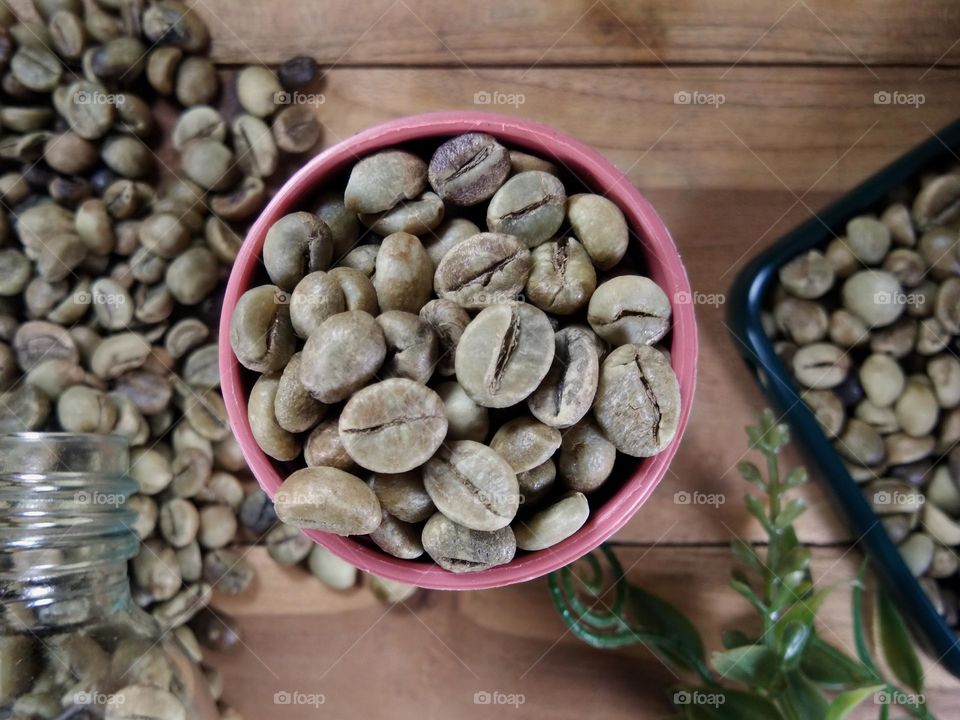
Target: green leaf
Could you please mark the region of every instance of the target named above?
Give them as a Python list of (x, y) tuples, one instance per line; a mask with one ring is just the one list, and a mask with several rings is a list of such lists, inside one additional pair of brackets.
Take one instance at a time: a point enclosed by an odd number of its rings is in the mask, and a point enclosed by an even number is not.
[(752, 687), (767, 687), (776, 676), (778, 669), (778, 663), (776, 655), (765, 645), (748, 645), (720, 652), (714, 652), (712, 656), (712, 665), (722, 678), (743, 683)]
[(738, 469), (745, 480), (763, 489), (766, 489), (766, 484), (762, 477), (760, 470), (754, 463), (748, 461), (744, 461), (738, 464)]
[(792, 524), (806, 509), (806, 503), (800, 499), (793, 499), (787, 503), (777, 516), (774, 523), (774, 527), (779, 530), (783, 530)]
[(724, 631), (721, 636), (721, 640), (724, 648), (731, 649), (755, 643), (744, 632), (735, 629)]
[(879, 678), (862, 664), (851, 658), (841, 650), (830, 644), (814, 633), (808, 643), (802, 658), (800, 667), (803, 673), (814, 682), (830, 690), (844, 690), (874, 684)]
[(781, 637), (777, 648), (783, 665), (785, 669), (791, 669), (798, 666), (807, 643), (812, 633), (812, 627), (794, 619), (788, 625)]
[(762, 431), (758, 428), (752, 427), (747, 427), (746, 429), (749, 441), (752, 448), (761, 449), (765, 448), (766, 446)]
[(919, 694), (923, 692), (924, 678), (921, 665), (902, 617), (887, 594), (881, 590), (877, 592), (877, 615), (880, 637), (879, 637), (885, 660), (894, 674), (899, 680)]
[(632, 616), (643, 629), (661, 636), (670, 641), (670, 648), (664, 649), (664, 654), (681, 667), (695, 670), (698, 663), (702, 665), (706, 660), (703, 642), (695, 626), (681, 613), (669, 603), (635, 586), (629, 585), (628, 600)]
[(857, 579), (853, 586), (851, 594), (853, 629), (853, 634), (856, 651), (859, 658), (863, 664), (876, 678), (880, 679), (880, 674), (872, 659), (866, 637), (868, 631), (865, 620), (863, 602), (865, 576), (870, 561), (866, 559), (862, 562)]
[(736, 538), (731, 543), (731, 551), (735, 558), (743, 564), (759, 573), (764, 572), (764, 567), (762, 562), (752, 545), (741, 538)]
[(832, 586), (820, 590), (810, 596), (796, 602), (782, 615), (774, 627), (774, 642), (777, 647), (782, 647), (783, 640), (787, 631), (794, 623), (798, 623), (808, 628), (812, 628), (818, 611), (828, 594), (832, 591)]
[(748, 600), (752, 606), (762, 614), (766, 615), (767, 608), (754, 592), (752, 588), (745, 582), (734, 577), (730, 582), (731, 587)]
[(850, 690), (839, 695), (831, 702), (826, 714), (824, 720), (842, 720), (848, 716), (854, 709), (867, 699), (885, 687), (884, 685), (875, 685), (851, 690)]
[(798, 572), (806, 572), (809, 568), (812, 557), (812, 552), (808, 547), (802, 546), (798, 546), (793, 548), (784, 555), (778, 567), (773, 569), (779, 574), (782, 575)]
[(798, 720), (822, 720), (828, 707), (828, 702), (819, 688), (798, 669), (785, 673), (785, 699), (792, 711), (793, 716)]
[(717, 689), (714, 691), (722, 696), (723, 702), (714, 707), (704, 706), (710, 713), (709, 717), (713, 720), (783, 720), (783, 716), (777, 707), (771, 702), (765, 698), (751, 693), (724, 689)]
[(755, 517), (768, 532), (772, 532), (773, 528), (767, 516), (765, 508), (759, 499), (752, 495), (746, 495), (745, 500), (748, 511)]
[(802, 485), (808, 482), (809, 476), (807, 469), (802, 466), (798, 466), (790, 471), (783, 483), (786, 488), (791, 489)]

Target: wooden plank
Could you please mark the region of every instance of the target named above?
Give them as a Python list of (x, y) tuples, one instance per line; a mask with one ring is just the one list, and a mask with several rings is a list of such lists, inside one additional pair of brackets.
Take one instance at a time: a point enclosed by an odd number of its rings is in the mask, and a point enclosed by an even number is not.
[[(474, 703), (475, 692), (524, 695), (524, 704), (499, 710), (517, 718), (581, 718), (591, 709), (602, 709), (603, 718), (664, 718), (670, 714), (664, 696), (680, 679), (640, 646), (614, 651), (593, 649), (568, 634), (548, 598), (545, 581), (475, 593), (420, 592), (404, 605), (387, 610), (362, 588), (346, 593), (331, 592), (302, 570), (279, 570), (259, 548), (250, 555), (259, 572), (258, 588), (241, 598), (216, 598), (218, 607), (239, 617), (245, 632), (245, 645), (234, 654), (212, 658), (224, 673), (227, 699), (250, 718), (280, 717), (274, 693), (323, 695), (322, 713), (332, 717), (382, 717), (387, 706), (392, 718), (491, 717), (495, 709)], [(732, 565), (728, 551), (717, 548), (618, 548), (629, 579), (677, 604), (699, 627), (710, 650), (719, 649), (721, 631), (736, 627), (756, 633), (755, 618), (743, 599), (726, 585)], [(830, 596), (818, 617), (821, 636), (853, 653), (847, 582), (856, 574), (859, 555), (836, 549), (816, 549), (813, 573), (822, 587), (831, 582), (843, 584)], [(925, 660), (928, 702), (944, 718), (956, 698), (956, 680)], [(283, 707), (284, 720), (316, 717), (316, 707), (306, 705)], [(873, 705), (856, 717), (877, 717)]]
[[(316, 92), (317, 112), (326, 129), (325, 142), (332, 143), (388, 118), (437, 110), (486, 110), (541, 121), (568, 132), (595, 147), (626, 172), (640, 189), (678, 188), (700, 190), (790, 190), (801, 196), (811, 190), (842, 192), (955, 118), (960, 99), (957, 70), (934, 71), (921, 80), (914, 69), (888, 69), (879, 83), (862, 67), (813, 69), (740, 67), (721, 81), (715, 68), (679, 68), (676, 78), (662, 68), (542, 69), (531, 71), (486, 68), (475, 73), (464, 69), (335, 69)], [(918, 107), (874, 104), (874, 93), (894, 90), (906, 94), (923, 94), (924, 103)], [(720, 106), (675, 104), (676, 93), (724, 96)], [(493, 101), (478, 105), (474, 99)]]
[[(442, 0), (285, 0), (281, 2), (239, 2), (235, 0), (197, 0), (188, 3), (211, 25), (215, 60), (228, 63), (277, 63), (299, 52), (313, 56), (326, 65), (444, 65), (452, 67), (494, 65), (623, 64), (676, 65), (711, 62), (727, 68), (736, 63), (779, 63), (869, 65), (908, 64), (924, 68), (936, 63), (946, 65), (960, 62), (960, 47), (955, 43), (960, 25), (960, 8), (947, 0), (920, 0), (908, 3), (891, 0), (853, 0), (841, 3), (824, 0), (693, 0), (685, 3), (639, 2), (632, 0), (539, 0), (454, 3)], [(29, 0), (13, 0), (19, 10), (29, 5)]]

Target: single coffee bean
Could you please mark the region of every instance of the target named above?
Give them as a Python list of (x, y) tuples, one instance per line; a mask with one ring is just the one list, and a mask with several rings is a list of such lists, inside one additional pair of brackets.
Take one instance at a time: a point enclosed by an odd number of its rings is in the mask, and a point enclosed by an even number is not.
[(370, 533), (377, 529), (381, 521), (381, 509), (375, 493), (361, 480), (355, 476), (337, 469), (316, 467), (298, 470), (285, 479), (275, 497), (275, 507), (280, 520), (295, 527), (315, 529), (342, 535), (360, 535)]
[(320, 66), (311, 56), (299, 55), (282, 62), (277, 68), (277, 77), (285, 89), (290, 90), (301, 89), (311, 84), (316, 78)]
[(476, 404), (459, 384), (454, 381), (448, 381), (437, 386), (436, 391), (444, 403), (445, 412), (448, 422), (447, 440), (470, 440), (481, 442), (485, 440), (489, 430), (489, 414), (487, 408)]
[(183, 51), (175, 47), (156, 47), (148, 54), (145, 71), (149, 85), (160, 95), (167, 96), (173, 94), (176, 70), (183, 57)]
[(376, 289), (379, 306), (382, 311), (398, 310), (417, 314), (430, 298), (432, 283), (431, 273), (432, 265), (430, 260), (418, 238), (408, 233), (398, 232), (385, 237), (376, 256), (374, 285)]
[(528, 399), (527, 404), (532, 414), (546, 425), (557, 428), (569, 427), (580, 421), (590, 409), (595, 398), (599, 376), (599, 361), (592, 335), (587, 329), (574, 326), (570, 326), (555, 333), (555, 353), (551, 368), (538, 388)]
[(628, 245), (629, 233), (626, 221), (622, 212), (616, 204), (603, 196), (592, 194), (575, 194), (568, 199), (566, 207), (567, 218), (575, 236), (583, 245), (596, 267), (602, 270), (608, 270), (614, 267), (625, 255)]
[(471, 206), (490, 199), (510, 174), (509, 152), (493, 137), (484, 133), (466, 133), (446, 141), (436, 149), (429, 163), (428, 176), (431, 186), (444, 200), (458, 206)]
[[(869, 424), (882, 434), (895, 433), (900, 429), (893, 407), (880, 407), (868, 399), (864, 399), (855, 407), (854, 414), (856, 418)], [(832, 395), (832, 391), (810, 391)], [(845, 418), (841, 418), (840, 429)]]
[(272, 130), (277, 147), (284, 152), (295, 154), (305, 153), (315, 146), (320, 139), (321, 131), (321, 126), (314, 112), (310, 107), (303, 105), (292, 105), (281, 110), (274, 119)]
[[(802, 395), (803, 400), (813, 412), (821, 428), (828, 437), (834, 438), (842, 431), (846, 418), (843, 406), (836, 394), (829, 390), (807, 390)], [(866, 401), (862, 401), (858, 408)]]
[(537, 308), (524, 302), (487, 307), (479, 313), (465, 330), (457, 347), (455, 363), (457, 379), (474, 401), (486, 407), (507, 407), (518, 403), (530, 395), (539, 385), (549, 370), (554, 356), (553, 329), (547, 316)]
[(23, 292), (31, 278), (33, 269), (30, 260), (23, 254), (15, 249), (0, 250), (0, 296), (9, 297), (18, 295)]
[(553, 175), (538, 171), (531, 171), (512, 176), (499, 188), (489, 202), (486, 218), (488, 229), (493, 232), (515, 235), (531, 249), (554, 235), (562, 223), (565, 215), (566, 193), (560, 180)]
[(205, 502), (218, 503), (228, 506), (234, 511), (238, 511), (244, 499), (244, 491), (239, 479), (231, 473), (218, 470), (212, 473), (206, 483), (198, 492), (196, 496), (198, 500)]
[(172, 389), (169, 382), (165, 382), (163, 378), (151, 372), (138, 370), (134, 370), (123, 374), (114, 380), (113, 387), (114, 391), (127, 397), (144, 416), (158, 416), (165, 412), (169, 406), (172, 395)]
[(833, 286), (835, 275), (833, 266), (822, 253), (816, 250), (811, 250), (780, 267), (778, 274), (781, 285), (796, 297), (804, 299), (815, 299), (821, 297)]
[(192, 53), (204, 51), (209, 43), (209, 30), (203, 20), (184, 3), (176, 0), (160, 0), (150, 5), (143, 13), (142, 20), (143, 35), (152, 43), (170, 45)]
[(376, 261), (380, 248), (380, 244), (370, 244), (357, 246), (344, 255), (340, 261), (340, 266), (355, 269), (371, 278), (374, 274)]
[(174, 299), (182, 305), (190, 306), (198, 304), (212, 293), (220, 281), (220, 267), (215, 256), (204, 247), (196, 247), (188, 250), (171, 262), (166, 270), (165, 279), (166, 285)]
[(512, 174), (517, 174), (532, 170), (538, 170), (559, 176), (559, 168), (553, 163), (543, 158), (525, 153), (515, 150), (510, 150), (509, 153)]
[(927, 267), (926, 263), (920, 254), (913, 250), (902, 248), (898, 248), (887, 255), (882, 264), (882, 269), (890, 273), (906, 288), (913, 288), (923, 281), (927, 272)]
[(142, 246), (159, 257), (170, 259), (178, 257), (190, 244), (190, 231), (183, 224), (179, 218), (169, 213), (155, 213), (145, 218), (137, 228), (137, 236)]
[(903, 465), (923, 460), (933, 453), (936, 443), (933, 437), (927, 435), (919, 437), (914, 437), (905, 433), (895, 432), (884, 437), (885, 461), (893, 465)]
[(862, 319), (870, 327), (882, 327), (890, 324), (900, 317), (904, 309), (905, 301), (901, 286), (894, 276), (887, 272), (872, 270), (863, 270), (856, 273), (846, 280), (842, 288), (843, 303), (845, 308)]
[(652, 345), (664, 337), (670, 328), (671, 307), (669, 299), (664, 291), (650, 279), (642, 276), (626, 275), (613, 278), (601, 284), (590, 299), (588, 310), (588, 321), (598, 335), (612, 344), (619, 345), (630, 343)]
[(277, 521), (273, 503), (263, 490), (258, 487), (250, 491), (245, 497), (239, 511), (238, 518), (241, 525), (258, 537), (269, 531)]
[(367, 482), (377, 496), (382, 508), (392, 516), (407, 523), (419, 523), (425, 521), (436, 512), (436, 508), (425, 488), (420, 471), (410, 471), (397, 474), (372, 473)]
[(960, 332), (960, 278), (954, 277), (946, 280), (942, 283), (936, 293), (933, 314), (947, 333), (954, 335)]
[(464, 526), (475, 530), (494, 531), (508, 525), (516, 515), (519, 505), (519, 489), (514, 470), (499, 454), (489, 447), (473, 441), (454, 441), (442, 447), (424, 466), (423, 475), (424, 487), (438, 509), (447, 517)]
[(235, 222), (246, 220), (260, 211), (266, 203), (267, 197), (266, 187), (262, 179), (249, 176), (244, 178), (227, 194), (214, 195), (210, 201), (209, 206), (218, 217), (226, 221)]
[(594, 412), (599, 425), (610, 441), (623, 453), (637, 457), (648, 457), (664, 450), (674, 438), (679, 424), (680, 408), (680, 393), (676, 375), (662, 353), (645, 345), (631, 345), (620, 346), (608, 355), (601, 367)]
[(447, 218), (422, 241), (435, 269), (437, 267), (445, 254), (455, 246), (481, 232), (476, 224), (464, 218)]
[(109, 433), (113, 428), (117, 419), (117, 407), (107, 394), (99, 390), (79, 385), (67, 389), (57, 401), (57, 419), (63, 429), (68, 432), (87, 433)]
[(521, 509), (525, 510), (536, 505), (549, 494), (554, 486), (557, 474), (556, 466), (553, 460), (548, 460), (542, 464), (525, 472), (518, 473), (517, 477), (521, 499)]
[[(860, 318), (845, 310), (840, 309), (830, 314), (828, 325), (828, 334), (831, 341), (838, 346), (849, 348), (866, 343), (870, 336), (869, 330)], [(820, 337), (808, 341), (815, 342), (824, 338)]]
[(292, 326), (300, 338), (307, 338), (321, 326), (323, 322), (332, 316), (347, 310), (346, 302), (340, 286), (333, 274), (322, 271), (310, 273), (297, 283), (290, 297), (289, 309)]
[(306, 432), (315, 426), (323, 417), (326, 411), (326, 406), (311, 396), (300, 380), (301, 353), (295, 353), (282, 372), (274, 401), (275, 418), (279, 426), (288, 432), (295, 433)]
[(269, 127), (264, 121), (251, 115), (243, 114), (234, 119), (231, 126), (234, 150), (237, 156), (237, 161), (243, 171), (249, 176), (264, 178), (268, 177), (276, 171), (279, 160), (279, 152)]
[(354, 394), (344, 407), (339, 422), (340, 437), (344, 447), (357, 464), (374, 472), (393, 473), (405, 472), (426, 462), (442, 443), (447, 431), (447, 422), (442, 401), (434, 391), (410, 380), (395, 378), (376, 383)]
[(219, 356), (217, 343), (210, 343), (196, 348), (187, 356), (182, 368), (182, 378), (190, 386), (197, 389), (208, 389), (218, 387), (220, 383), (218, 362)]
[(164, 454), (153, 448), (138, 448), (131, 451), (129, 477), (137, 483), (139, 493), (147, 495), (155, 495), (166, 489), (173, 480), (173, 472), (169, 458)]
[(329, 317), (309, 336), (303, 349), (300, 370), (300, 380), (309, 393), (322, 402), (328, 404), (344, 400), (371, 380), (380, 369), (386, 356), (386, 345), (383, 332), (373, 316), (361, 311), (349, 311)]
[(860, 381), (867, 398), (879, 407), (890, 407), (902, 393), (905, 385), (905, 377), (898, 363), (888, 355), (880, 353), (874, 353), (866, 358), (860, 367), (859, 374)]
[(358, 572), (354, 566), (334, 555), (323, 546), (315, 545), (311, 551), (308, 560), (309, 571), (329, 588), (335, 590), (343, 591), (351, 589), (356, 585)]
[(369, 536), (371, 541), (388, 554), (403, 559), (412, 560), (422, 556), (424, 552), (420, 536), (420, 528), (416, 525), (404, 522), (383, 511), (380, 525)]
[(100, 278), (91, 284), (90, 293), (93, 304), (94, 313), (100, 326), (106, 330), (115, 331), (127, 328), (133, 320), (134, 308), (134, 303), (128, 292), (118, 283), (107, 278)]
[(335, 419), (319, 423), (309, 434), (304, 445), (304, 461), (308, 467), (324, 466), (349, 471), (354, 467), (354, 462), (343, 446), (339, 433), (338, 421)]
[(179, 117), (172, 131), (172, 142), (175, 150), (182, 151), (190, 141), (197, 139), (211, 139), (223, 143), (227, 137), (227, 126), (220, 112), (214, 108), (206, 105), (200, 105), (188, 109)]
[(960, 216), (960, 178), (953, 173), (940, 176), (923, 187), (914, 200), (912, 211), (913, 218), (919, 229), (926, 230), (934, 227), (948, 225)]
[(233, 511), (229, 506), (218, 504), (211, 504), (200, 510), (200, 525), (197, 537), (198, 542), (203, 548), (215, 550), (222, 548), (234, 540), (237, 529), (237, 521)]
[(939, 418), (939, 405), (932, 389), (925, 384), (911, 379), (906, 384), (903, 391), (897, 399), (894, 408), (899, 425), (906, 434), (912, 437), (919, 438), (925, 436), (933, 430)]
[(430, 325), (414, 314), (392, 310), (379, 315), (376, 320), (382, 329), (386, 344), (387, 356), (379, 375), (384, 378), (403, 377), (426, 385), (432, 375), (437, 361), (438, 348), (437, 339)]
[(376, 316), (380, 311), (375, 288), (369, 276), (355, 269), (346, 267), (338, 267), (330, 270), (330, 275), (339, 287), (343, 295), (346, 310), (360, 310)]
[(835, 442), (834, 447), (841, 456), (853, 463), (868, 467), (876, 466), (883, 461), (885, 453), (885, 446), (882, 438), (876, 430), (866, 423), (856, 419), (849, 419), (843, 432)]
[(210, 330), (203, 322), (195, 318), (184, 318), (173, 325), (167, 332), (164, 339), (164, 346), (171, 356), (177, 359), (184, 357), (188, 352), (194, 349), (206, 340), (209, 335)]
[(590, 512), (587, 499), (582, 493), (576, 492), (563, 498), (527, 519), (514, 521), (514, 530), (518, 549), (537, 551), (551, 547), (570, 537), (582, 527), (588, 518)]
[(96, 145), (74, 133), (69, 131), (49, 138), (44, 149), (44, 161), (53, 169), (60, 173), (71, 175), (82, 173), (90, 169), (97, 161), (98, 157)]
[(470, 315), (454, 301), (443, 299), (435, 299), (430, 301), (421, 308), (419, 315), (431, 328), (438, 341), (438, 357), (436, 367), (437, 373), (443, 376), (450, 376), (455, 374), (455, 363), (456, 349), (463, 332), (470, 323)]
[(919, 241), (917, 249), (929, 267), (930, 275), (936, 280), (945, 280), (960, 273), (960, 260), (956, 253), (958, 242), (957, 233), (948, 228), (935, 226), (924, 232)]
[(347, 208), (356, 213), (376, 213), (386, 211), (402, 201), (412, 199), (424, 191), (427, 181), (427, 166), (422, 159), (405, 151), (395, 150), (386, 150), (365, 158), (352, 167), (344, 196), (344, 202)]
[(280, 289), (272, 285), (264, 285), (246, 291), (238, 301), (231, 318), (230, 336), (231, 346), (239, 362), (245, 367), (256, 372), (270, 372), (284, 367), (295, 350), (295, 334), (289, 318), (289, 306), (279, 302)]
[(269, 456), (278, 460), (287, 461), (295, 459), (301, 450), (301, 445), (296, 435), (286, 430), (278, 423), (274, 409), (280, 383), (280, 372), (261, 375), (251, 390), (247, 406), (248, 419), (253, 436), (261, 450)]
[(292, 291), (300, 280), (309, 273), (320, 270), (326, 270), (329, 266), (333, 250), (332, 234), (326, 223), (312, 213), (297, 212), (285, 216), (272, 226), (268, 232), (263, 246), (263, 261), (271, 280), (285, 291)]
[(210, 478), (212, 471), (212, 459), (200, 449), (194, 447), (182, 448), (174, 457), (171, 466), (172, 479), (171, 488), (171, 494), (176, 497), (187, 498), (192, 498), (198, 495)]
[(331, 231), (334, 247), (334, 265), (349, 252), (357, 242), (359, 235), (359, 222), (356, 214), (347, 208), (341, 195), (330, 192), (322, 193), (315, 208), (315, 214), (327, 224)]
[(445, 208), (443, 202), (437, 194), (428, 191), (410, 201), (400, 203), (392, 208), (381, 213), (359, 214), (360, 221), (372, 231), (384, 236), (399, 232), (420, 235), (429, 233), (442, 222)]
[(890, 232), (886, 225), (875, 218), (868, 216), (860, 216), (849, 221), (846, 226), (847, 236), (847, 244), (859, 260), (866, 265), (875, 265), (881, 262), (889, 250), (891, 242)]
[(272, 71), (262, 66), (248, 66), (241, 70), (238, 75), (236, 84), (238, 100), (246, 112), (257, 117), (265, 117), (270, 115), (274, 112), (278, 100), (283, 94), (283, 89), (279, 81)]
[(208, 58), (196, 57), (188, 57), (181, 61), (177, 68), (174, 86), (174, 93), (179, 103), (185, 107), (189, 107), (214, 102), (218, 93), (220, 84), (215, 65)]
[(239, 234), (219, 217), (211, 214), (207, 219), (204, 225), (204, 233), (207, 246), (222, 263), (230, 265), (235, 261), (243, 241)]
[(902, 318), (889, 326), (879, 329), (875, 329), (870, 335), (870, 348), (875, 353), (884, 353), (898, 359), (904, 358), (915, 350), (919, 333), (919, 323), (913, 318)]
[(131, 560), (130, 567), (134, 582), (141, 588), (147, 591), (153, 600), (158, 601), (167, 600), (173, 597), (181, 588), (182, 580), (176, 560), (175, 551), (164, 543), (156, 539), (147, 541), (140, 549), (139, 554)]
[(562, 237), (557, 240), (545, 243), (535, 248), (532, 254), (532, 269), (526, 285), (526, 294), (531, 303), (548, 312), (561, 315), (569, 315), (586, 306), (596, 288), (596, 272), (592, 262), (582, 245), (573, 238)]
[(29, 46), (21, 46), (10, 60), (10, 69), (14, 78), (30, 90), (41, 92), (49, 92), (55, 89), (62, 75), (64, 66), (61, 60), (53, 53), (43, 47)]
[(275, 562), (283, 566), (293, 566), (298, 564), (308, 556), (314, 545), (312, 540), (292, 525), (280, 524), (270, 530), (265, 539), (268, 554)]
[(163, 503), (160, 509), (159, 523), (162, 536), (173, 548), (181, 548), (193, 542), (199, 530), (200, 522), (200, 516), (195, 506), (187, 499), (175, 498)]
[(233, 152), (222, 143), (212, 138), (198, 138), (187, 143), (183, 150), (181, 161), (182, 170), (188, 178), (206, 190), (221, 191), (229, 190), (235, 183), (237, 176), (237, 169)]
[(467, 309), (475, 309), (515, 299), (521, 294), (530, 274), (532, 262), (530, 251), (516, 237), (495, 233), (480, 233), (454, 247), (444, 255), (437, 268), (433, 280), (434, 288), (440, 297), (454, 302)]
[(952, 355), (945, 354), (933, 358), (927, 362), (927, 373), (933, 384), (933, 389), (941, 408), (953, 408), (960, 404), (960, 362)]
[(105, 718), (112, 720), (135, 720), (142, 717), (149, 717), (173, 720), (184, 720), (188, 717), (187, 710), (175, 694), (167, 690), (146, 685), (130, 685), (121, 688), (111, 695), (111, 701), (107, 704)]
[(813, 343), (798, 350), (793, 359), (792, 366), (796, 379), (803, 385), (809, 388), (818, 389), (836, 388), (847, 378), (852, 362), (848, 355), (839, 348), (828, 343)]
[(469, 529), (447, 518), (441, 513), (436, 513), (427, 522), (422, 531), (422, 542), (425, 550), (435, 562), (446, 570), (457, 573), (476, 572), (507, 563), (513, 560), (516, 552), (516, 541), (513, 531), (508, 526), (493, 532), (488, 532)]
[(520, 416), (503, 424), (491, 440), (490, 448), (499, 454), (512, 468), (515, 473), (527, 471), (547, 461), (561, 445), (561, 432), (555, 428), (546, 425), (532, 418)]

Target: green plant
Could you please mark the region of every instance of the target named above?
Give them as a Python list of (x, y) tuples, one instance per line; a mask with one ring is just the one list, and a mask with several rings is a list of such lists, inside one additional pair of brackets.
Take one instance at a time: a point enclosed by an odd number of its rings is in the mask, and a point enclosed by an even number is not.
[(577, 637), (594, 646), (609, 648), (641, 642), (675, 670), (692, 680), (672, 689), (670, 699), (682, 718), (693, 720), (840, 720), (870, 697), (879, 705), (879, 719), (888, 719), (892, 703), (912, 718), (934, 718), (924, 705), (922, 669), (899, 613), (886, 595), (878, 592), (875, 608), (883, 654), (889, 668), (910, 694), (882, 676), (868, 649), (863, 608), (865, 564), (853, 585), (852, 605), (856, 659), (818, 635), (815, 622), (817, 612), (832, 588), (816, 588), (810, 569), (811, 551), (799, 542), (793, 524), (806, 508), (802, 499), (788, 497), (791, 491), (807, 482), (807, 470), (798, 466), (781, 478), (779, 454), (789, 441), (788, 427), (777, 424), (772, 411), (765, 410), (757, 427), (746, 428), (752, 448), (760, 451), (766, 462), (766, 475), (751, 461), (739, 464), (741, 475), (761, 492), (746, 497), (747, 510), (760, 522), (768, 536), (765, 554), (743, 539), (734, 540), (731, 549), (740, 566), (732, 573), (731, 586), (747, 600), (760, 616), (762, 631), (758, 638), (736, 629), (723, 633), (723, 649), (707, 659), (702, 638), (690, 620), (668, 603), (626, 580), (621, 564), (609, 546), (548, 577), (551, 596), (565, 623)]

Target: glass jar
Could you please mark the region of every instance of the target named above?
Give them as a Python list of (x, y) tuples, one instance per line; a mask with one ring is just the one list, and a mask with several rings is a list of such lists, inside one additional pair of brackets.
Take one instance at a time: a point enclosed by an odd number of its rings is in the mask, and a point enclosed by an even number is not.
[(136, 486), (127, 476), (129, 458), (126, 440), (122, 437), (60, 433), (24, 433), (0, 436), (0, 720), (75, 720), (148, 718), (158, 720), (212, 720), (218, 716), (203, 677), (176, 640), (131, 600), (126, 561), (138, 553), (139, 540), (131, 528), (136, 514), (126, 508), (126, 500)]

